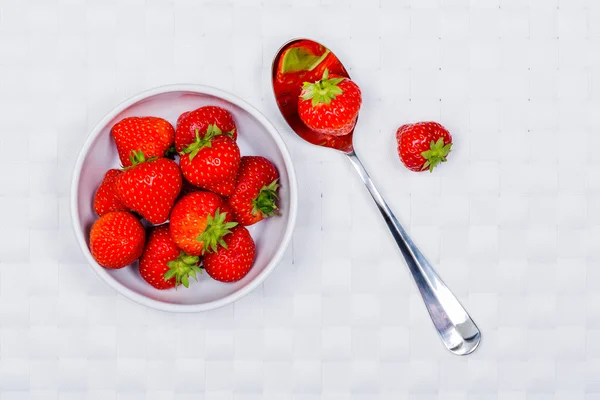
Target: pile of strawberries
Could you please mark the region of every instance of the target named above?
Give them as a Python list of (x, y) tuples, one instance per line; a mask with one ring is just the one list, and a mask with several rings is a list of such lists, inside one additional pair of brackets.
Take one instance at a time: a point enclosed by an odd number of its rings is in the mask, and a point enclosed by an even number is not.
[[(113, 269), (123, 268), (139, 259), (139, 271), (142, 278), (157, 289), (168, 289), (182, 285), (188, 288), (190, 278), (196, 279), (203, 269), (214, 279), (224, 282), (232, 282), (243, 278), (253, 266), (256, 249), (253, 239), (245, 227), (277, 214), (278, 173), (273, 164), (262, 156), (242, 156), (236, 142), (238, 131), (232, 116), (227, 110), (214, 106), (206, 106), (179, 115), (175, 129), (168, 121), (157, 117), (128, 117), (115, 124), (111, 130), (123, 168), (108, 170), (94, 197), (94, 209), (99, 217), (92, 226), (90, 234), (90, 247), (92, 255), (101, 266)], [(150, 226), (148, 233), (139, 218), (146, 220)]]

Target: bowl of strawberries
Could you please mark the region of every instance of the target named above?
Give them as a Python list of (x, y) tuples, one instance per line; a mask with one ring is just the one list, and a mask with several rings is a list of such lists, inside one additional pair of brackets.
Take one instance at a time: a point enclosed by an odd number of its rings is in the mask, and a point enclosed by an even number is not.
[(281, 137), (272, 124), (255, 108), (233, 95), (215, 88), (198, 85), (169, 85), (146, 91), (122, 103), (102, 119), (90, 134), (81, 151), (74, 170), (71, 195), (71, 214), (76, 238), (92, 269), (108, 284), (126, 297), (146, 306), (166, 311), (193, 312), (213, 309), (233, 302), (257, 287), (274, 269), (283, 256), (293, 232), (297, 210), (297, 185), (290, 155)]

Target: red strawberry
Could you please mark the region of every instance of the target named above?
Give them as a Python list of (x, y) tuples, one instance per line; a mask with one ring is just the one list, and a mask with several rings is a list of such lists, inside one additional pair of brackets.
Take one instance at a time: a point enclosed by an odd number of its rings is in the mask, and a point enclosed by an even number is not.
[(321, 80), (313, 83), (309, 82), (304, 83), (298, 106), (298, 112), (301, 119), (310, 129), (319, 133), (340, 136), (348, 134), (353, 130), (361, 104), (361, 93), (359, 88), (351, 79), (336, 75), (329, 76), (328, 70), (326, 69)]
[(276, 204), (277, 196), (276, 192), (278, 188), (278, 175), (277, 171), (272, 163), (264, 157), (254, 156), (246, 156), (241, 159), (240, 167), (238, 172), (236, 186), (231, 196), (229, 197), (228, 202), (235, 212), (236, 221), (244, 225), (251, 225), (267, 217), (274, 216), (278, 209)]
[(109, 212), (100, 217), (92, 226), (90, 233), (90, 249), (93, 257), (99, 264), (107, 268), (116, 269), (122, 268), (132, 263), (141, 256), (144, 247), (145, 239), (145, 231), (140, 221), (131, 214), (124, 211), (116, 211), (114, 212)]
[(98, 216), (101, 216), (112, 211), (127, 211), (127, 208), (119, 199), (115, 191), (115, 183), (118, 177), (123, 171), (116, 169), (109, 169), (106, 173), (94, 197), (94, 209)]
[(218, 181), (214, 183), (208, 183), (204, 185), (204, 189), (211, 191), (220, 195), (224, 197), (228, 197), (233, 191), (235, 187), (235, 176), (234, 176), (222, 181)]
[(119, 122), (111, 128), (111, 133), (115, 141), (121, 162), (124, 167), (128, 167), (133, 165), (134, 152), (142, 152), (147, 158), (158, 157), (163, 157), (173, 144), (175, 136), (175, 131), (172, 125), (167, 121), (161, 118), (153, 117), (128, 117)]
[(166, 221), (181, 189), (182, 183), (181, 173), (177, 164), (172, 160), (162, 158), (145, 160), (144, 154), (135, 153), (134, 166), (125, 170), (118, 178), (115, 186), (117, 194), (122, 202), (130, 209), (138, 213), (152, 224), (160, 224)]
[(176, 129), (175, 127), (176, 131), (178, 127), (182, 124), (184, 120), (192, 111), (188, 111), (183, 113), (182, 113), (178, 118), (176, 122)]
[(430, 173), (439, 163), (447, 161), (446, 157), (450, 153), (452, 144), (452, 138), (450, 134), (441, 124), (434, 122), (419, 122), (419, 123), (403, 125), (397, 130), (396, 137), (398, 144), (398, 153), (401, 160), (408, 169), (418, 172), (429, 169)]
[(182, 152), (186, 147), (195, 142), (198, 136), (207, 132), (209, 125), (213, 125), (220, 129), (219, 134), (225, 134), (231, 137), (235, 141), (237, 137), (236, 125), (230, 112), (222, 108), (215, 106), (204, 106), (192, 111), (184, 113), (178, 118), (175, 139), (175, 145), (177, 152)]
[(232, 282), (240, 280), (248, 273), (252, 266), (255, 256), (256, 248), (253, 240), (249, 232), (245, 227), (240, 225), (232, 229), (231, 232), (223, 237), (225, 244), (221, 244), (216, 251), (205, 255), (203, 262), (206, 271), (213, 279), (223, 282)]
[(190, 256), (180, 250), (172, 240), (170, 234), (169, 223), (153, 228), (150, 232), (145, 249), (141, 257), (139, 264), (139, 272), (144, 280), (157, 289), (169, 289), (183, 284), (185, 287), (189, 287), (189, 276), (197, 280), (197, 273), (202, 273), (202, 271), (198, 266), (200, 259), (196, 256)]
[(194, 185), (214, 192), (223, 196), (227, 196), (232, 192), (235, 185), (235, 178), (240, 164), (240, 151), (235, 141), (222, 133), (216, 125), (209, 125), (206, 132), (199, 133), (194, 142), (185, 147), (181, 153), (180, 164), (182, 173), (187, 180)]
[(170, 229), (171, 237), (178, 247), (190, 255), (197, 256), (201, 255), (207, 250), (216, 249), (217, 244), (221, 243), (223, 236), (230, 232), (230, 229), (238, 224), (233, 221), (231, 213), (221, 211), (225, 204), (222, 198), (212, 192), (198, 191), (189, 194), (181, 198), (172, 209), (170, 220)]

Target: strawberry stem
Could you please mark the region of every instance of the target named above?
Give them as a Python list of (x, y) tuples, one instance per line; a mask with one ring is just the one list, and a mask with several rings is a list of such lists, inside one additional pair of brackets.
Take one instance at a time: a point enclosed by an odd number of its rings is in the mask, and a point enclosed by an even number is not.
[(425, 151), (420, 154), (426, 159), (426, 161), (422, 169), (429, 169), (430, 172), (433, 172), (433, 169), (441, 163), (447, 161), (447, 156), (451, 151), (452, 143), (445, 144), (443, 138), (439, 138), (437, 142), (432, 140), (430, 144), (430, 150)]
[(202, 273), (202, 271), (198, 264), (200, 260), (198, 256), (191, 256), (182, 251), (177, 259), (166, 263), (169, 269), (163, 276), (165, 282), (175, 277), (175, 286), (176, 288), (182, 284), (187, 288), (189, 287), (189, 278), (190, 276), (197, 281), (197, 273)]
[(329, 78), (329, 74), (328, 69), (325, 69), (321, 80), (313, 83), (309, 82), (303, 82), (303, 91), (301, 95), (302, 99), (307, 100), (312, 100), (312, 105), (313, 107), (323, 103), (329, 105), (332, 100), (336, 99), (336, 96), (342, 94), (343, 90), (338, 85), (346, 78)]
[(189, 154), (190, 162), (195, 157), (202, 148), (208, 147), (212, 147), (212, 141), (215, 137), (224, 134), (233, 139), (234, 130), (227, 132), (223, 133), (220, 128), (213, 124), (209, 124), (205, 133), (201, 138), (198, 128), (195, 131), (195, 140), (191, 144), (184, 148), (180, 154), (182, 155)]
[(255, 215), (260, 211), (264, 217), (272, 217), (278, 213), (278, 208), (276, 204), (278, 197), (276, 192), (279, 187), (278, 179), (276, 179), (268, 185), (262, 187), (258, 195), (252, 202), (253, 207), (252, 214)]
[(209, 252), (216, 252), (218, 249), (218, 244), (227, 249), (227, 245), (223, 238), (224, 236), (230, 233), (232, 228), (239, 224), (236, 222), (224, 222), (228, 212), (221, 213), (219, 208), (217, 209), (214, 216), (208, 214), (207, 221), (207, 226), (203, 233), (196, 238), (196, 240), (203, 243), (203, 248), (202, 253)]

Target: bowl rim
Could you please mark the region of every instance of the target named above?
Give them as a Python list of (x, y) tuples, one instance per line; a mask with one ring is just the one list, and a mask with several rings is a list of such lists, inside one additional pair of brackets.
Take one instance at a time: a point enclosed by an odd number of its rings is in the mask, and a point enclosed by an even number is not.
[[(275, 268), (279, 263), (290, 242), (297, 218), (297, 183), (295, 171), (290, 153), (281, 135), (274, 126), (258, 109), (239, 97), (231, 93), (211, 86), (196, 84), (172, 84), (160, 86), (143, 91), (127, 99), (119, 104), (109, 112), (99, 121), (88, 135), (80, 151), (75, 164), (71, 181), (70, 208), (72, 224), (77, 241), (90, 266), (101, 279), (119, 293), (133, 301), (144, 306), (163, 311), (185, 313), (201, 312), (218, 308), (233, 303), (258, 287)], [(83, 162), (87, 155), (92, 144), (100, 132), (110, 121), (127, 108), (134, 104), (152, 96), (170, 92), (189, 92), (209, 95), (220, 98), (234, 104), (248, 112), (262, 124), (274, 140), (282, 155), (289, 179), (289, 219), (281, 242), (275, 254), (263, 270), (248, 284), (236, 291), (220, 299), (200, 304), (172, 304), (150, 298), (133, 291), (115, 279), (109, 274), (107, 269), (101, 266), (94, 260), (88, 247), (84, 233), (81, 228), (79, 214), (78, 193), (79, 183)]]

